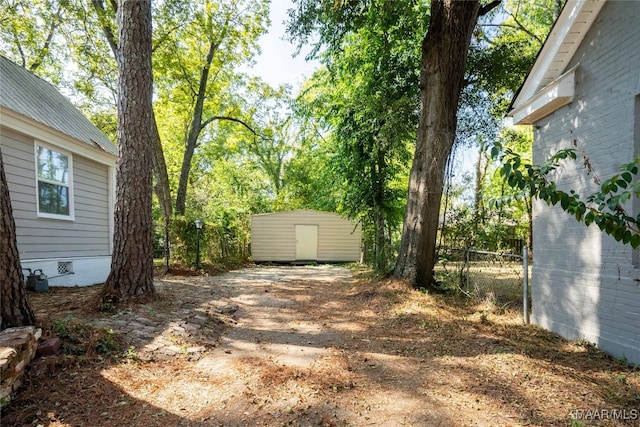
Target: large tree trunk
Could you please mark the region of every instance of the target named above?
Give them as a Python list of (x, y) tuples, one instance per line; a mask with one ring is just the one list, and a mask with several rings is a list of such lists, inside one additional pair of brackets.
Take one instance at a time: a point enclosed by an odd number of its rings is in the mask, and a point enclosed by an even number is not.
[[(170, 226), (173, 210), (168, 174), (164, 156), (161, 138), (158, 130), (155, 115), (152, 110), (154, 127), (153, 156), (153, 171), (155, 180), (154, 191), (158, 199), (161, 209), (164, 222), (164, 245), (165, 273), (169, 270), (170, 248)], [(101, 27), (106, 40), (110, 47), (116, 61), (118, 60), (118, 42), (113, 32), (108, 20), (100, 19), (107, 14), (103, 0), (91, 0), (92, 5), (101, 22)], [(117, 13), (117, 5), (112, 4), (115, 13)]]
[(151, 210), (152, 194), (152, 176), (154, 132), (152, 101), (153, 84), (151, 60), (151, 0), (120, 0), (117, 15), (119, 33), (118, 62), (118, 154), (117, 187), (114, 228), (114, 249), (110, 274), (105, 285), (104, 297), (114, 303), (142, 295), (155, 296), (153, 276), (152, 214)]
[(416, 287), (433, 287), (433, 270), (435, 263), (436, 241), (446, 164), (454, 143), (457, 123), (456, 117), (460, 93), (463, 86), (466, 63), (472, 32), (476, 24), (480, 8), (479, 1), (432, 0), (429, 29), (423, 41), (420, 81), (420, 113), (415, 154), (410, 174), (408, 195), (401, 244), (393, 276), (406, 279)]
[(11, 327), (35, 325), (35, 317), (29, 305), (17, 246), (15, 224), (12, 212), (10, 197), (2, 159), (2, 154), (0, 149), (0, 273), (2, 277), (0, 281), (0, 330)]

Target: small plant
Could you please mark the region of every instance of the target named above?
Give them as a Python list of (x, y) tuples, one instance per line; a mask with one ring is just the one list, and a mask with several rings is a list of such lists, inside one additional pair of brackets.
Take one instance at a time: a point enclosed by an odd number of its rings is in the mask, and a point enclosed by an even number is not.
[(116, 311), (116, 305), (109, 301), (102, 301), (100, 305), (100, 311), (104, 313), (115, 313)]
[(66, 345), (66, 343), (63, 347), (63, 353), (67, 355), (72, 355), (76, 356), (83, 355), (87, 352), (86, 351), (78, 346), (72, 345)]
[(615, 381), (619, 383), (624, 385), (628, 385), (627, 376), (625, 373), (620, 373), (622, 374), (618, 374), (614, 375), (614, 377)]
[(56, 319), (54, 322), (53, 328), (55, 333), (61, 338), (66, 338), (68, 335), (68, 324), (70, 320), (70, 316), (60, 319)]
[(105, 330), (103, 334), (101, 334), (97, 341), (95, 345), (95, 349), (99, 354), (108, 355), (118, 350), (118, 346), (115, 340), (115, 333), (111, 330)]
[(123, 356), (127, 359), (135, 361), (139, 361), (141, 360), (140, 355), (136, 352), (134, 347), (130, 345), (130, 348), (129, 346)]
[(585, 339), (581, 338), (582, 339), (578, 339), (575, 343), (576, 346), (582, 347), (588, 350), (594, 350), (597, 348), (596, 344), (590, 342)]
[(58, 337), (62, 339), (66, 339), (74, 343), (79, 343), (80, 341), (76, 334), (81, 334), (84, 332), (83, 328), (73, 323), (74, 317), (70, 315), (60, 319), (56, 319), (54, 322), (53, 329), (55, 333)]

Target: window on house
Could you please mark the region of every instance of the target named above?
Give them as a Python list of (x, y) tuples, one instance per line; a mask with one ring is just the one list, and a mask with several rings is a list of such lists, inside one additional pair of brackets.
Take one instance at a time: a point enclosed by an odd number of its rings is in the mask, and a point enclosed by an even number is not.
[(41, 145), (36, 145), (37, 181), (38, 216), (57, 218), (72, 218), (73, 214), (72, 193), (71, 160), (71, 156)]

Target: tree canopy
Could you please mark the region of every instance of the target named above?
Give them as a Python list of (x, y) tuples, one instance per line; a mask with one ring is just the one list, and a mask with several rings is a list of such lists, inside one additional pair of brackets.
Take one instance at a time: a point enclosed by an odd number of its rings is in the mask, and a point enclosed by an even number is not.
[[(435, 88), (435, 77), (424, 78), (425, 61), (436, 45), (426, 45), (428, 32), (443, 23), (459, 30), (463, 21), (447, 24), (435, 13), (449, 2), (427, 1), (350, 0), (338, 3), (296, 0), (289, 13), (288, 34), (300, 49), (310, 47), (309, 57), (319, 60), (321, 68), (299, 88), (271, 86), (243, 72), (259, 51), (259, 39), (270, 26), (267, 0), (212, 0), (193, 2), (166, 0), (152, 3), (152, 35), (154, 146), (154, 232), (156, 245), (171, 246), (177, 259), (188, 263), (193, 251), (189, 242), (193, 219), (202, 216), (221, 239), (204, 243), (210, 256), (247, 256), (249, 214), (276, 210), (308, 208), (336, 211), (362, 222), (367, 258), (380, 270), (389, 270), (396, 260), (407, 200), (415, 197), (409, 184), (412, 153), (425, 141), (420, 131), (426, 113), (424, 92)], [(458, 147), (473, 147), (481, 161), (469, 181), (476, 190), (469, 210), (482, 228), (490, 216), (485, 201), (506, 189), (492, 176), (497, 167), (485, 152), (495, 139), (513, 140), (513, 134), (501, 130), (503, 115), (562, 5), (556, 0), (533, 3), (521, 0), (476, 3), (479, 22), (469, 17), (469, 46), (463, 50), (469, 61), (452, 63), (452, 68), (461, 72), (459, 99), (448, 107), (457, 125), (445, 133), (451, 147), (436, 157), (438, 171), (420, 191), (433, 194), (429, 243), (419, 251), (427, 259), (435, 259), (435, 239), (447, 206), (461, 206), (458, 202), (439, 205), (453, 166), (447, 153)], [(70, 2), (66, 0), (1, 0), (0, 50), (13, 60), (57, 85), (108, 135), (116, 139), (117, 62), (114, 55), (120, 43), (115, 19), (119, 3), (112, 1)], [(501, 210), (500, 214), (521, 222), (526, 220), (527, 205)], [(226, 239), (232, 239), (235, 250), (220, 251)]]

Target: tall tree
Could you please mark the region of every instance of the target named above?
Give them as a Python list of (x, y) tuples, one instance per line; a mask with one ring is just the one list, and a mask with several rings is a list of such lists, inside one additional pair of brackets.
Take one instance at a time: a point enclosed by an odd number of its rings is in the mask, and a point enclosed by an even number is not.
[(2, 158), (2, 153), (0, 149), (0, 271), (3, 277), (0, 281), (0, 330), (11, 327), (33, 325), (35, 324), (35, 318), (28, 302), (16, 239), (15, 221), (13, 217), (9, 191)]
[(114, 228), (114, 247), (111, 269), (103, 291), (105, 299), (115, 303), (143, 295), (156, 296), (153, 281), (153, 255), (152, 232), (153, 224), (151, 211), (154, 126), (152, 105), (153, 81), (151, 58), (152, 45), (151, 0), (120, 0), (117, 15), (119, 45), (117, 51), (118, 73), (118, 140), (117, 185)]
[(405, 184), (399, 185), (407, 173), (406, 165), (410, 159), (410, 147), (415, 138), (418, 98), (417, 86), (420, 55), (419, 44), (423, 28), (427, 26), (427, 8), (420, 2), (397, 2), (378, 0), (370, 2), (349, 1), (338, 7), (301, 1), (298, 10), (291, 14), (293, 21), (288, 30), (295, 36), (304, 39), (311, 29), (318, 28), (328, 52), (319, 56), (327, 66), (327, 71), (316, 73), (311, 83), (314, 87), (303, 97), (309, 104), (308, 109), (330, 126), (331, 132), (326, 135), (331, 153), (326, 170), (340, 190), (336, 197), (343, 212), (362, 223), (367, 249), (367, 256), (378, 270), (387, 270), (395, 256), (391, 239), (402, 219), (403, 196)]
[[(186, 2), (170, 0), (154, 10), (157, 26), (153, 44), (154, 68), (163, 78), (157, 80), (156, 88), (159, 133), (154, 144), (154, 167), (156, 182), (155, 189), (166, 223), (172, 211), (179, 216), (186, 213), (186, 201), (193, 160), (205, 129), (215, 121), (231, 121), (241, 125), (253, 132), (252, 128), (242, 119), (235, 94), (239, 91), (239, 75), (234, 70), (241, 64), (251, 59), (257, 48), (256, 40), (263, 33), (268, 22), (267, 4), (266, 0), (227, 0), (196, 2)], [(102, 0), (90, 0), (105, 38), (113, 52), (117, 48), (118, 40), (113, 31), (113, 16), (115, 12), (115, 3)], [(175, 186), (175, 210), (171, 203), (171, 185), (162, 153), (162, 146), (177, 155), (167, 161), (180, 162), (178, 174), (179, 178)], [(171, 146), (179, 146), (179, 152)]]
[[(159, 71), (163, 73), (163, 79), (157, 86), (159, 97), (164, 100), (167, 108), (173, 114), (180, 114), (179, 126), (170, 124), (181, 133), (170, 143), (179, 145), (182, 150), (182, 158), (176, 192), (175, 213), (180, 216), (186, 214), (186, 202), (194, 156), (204, 139), (202, 134), (216, 123), (234, 124), (236, 130), (247, 130), (251, 135), (256, 132), (244, 116), (239, 95), (245, 83), (236, 69), (251, 58), (257, 50), (257, 38), (263, 34), (268, 23), (268, 3), (263, 0), (225, 0), (213, 1), (209, 0), (202, 3), (195, 2), (184, 10), (189, 26), (177, 21), (174, 33), (160, 43), (154, 54)], [(176, 133), (167, 128), (166, 134)]]
[[(170, 185), (162, 143), (154, 112), (152, 109), (153, 133), (152, 157), (153, 161), (153, 173), (155, 180), (153, 188), (158, 199), (162, 214), (164, 225), (164, 240), (165, 270), (168, 270), (170, 253), (169, 247), (170, 237), (170, 225), (173, 212), (173, 206), (171, 198)], [(105, 5), (103, 0), (92, 0), (91, 2), (97, 18), (97, 22), (112, 53), (114, 58), (118, 58), (119, 42), (114, 30), (110, 16), (117, 12), (118, 7), (116, 2), (110, 2), (110, 6), (113, 10), (109, 11)], [(84, 68), (92, 69), (97, 64), (102, 62), (94, 58), (100, 54), (87, 48), (88, 43), (80, 44), (81, 57), (94, 57), (93, 60), (86, 61)], [(88, 23), (90, 17), (86, 16), (83, 20)], [(88, 30), (92, 30), (91, 25), (87, 25)], [(109, 79), (108, 75), (102, 78)]]
[(473, 31), (479, 17), (498, 5), (499, 1), (481, 7), (480, 1), (432, 0), (430, 24), (422, 43), (422, 55), (420, 79), (420, 114), (415, 152), (409, 180), (409, 188), (401, 243), (393, 276), (404, 278), (416, 286), (432, 287), (436, 250), (436, 242), (446, 165), (455, 140), (457, 120), (458, 103), (464, 84), (467, 57)]

